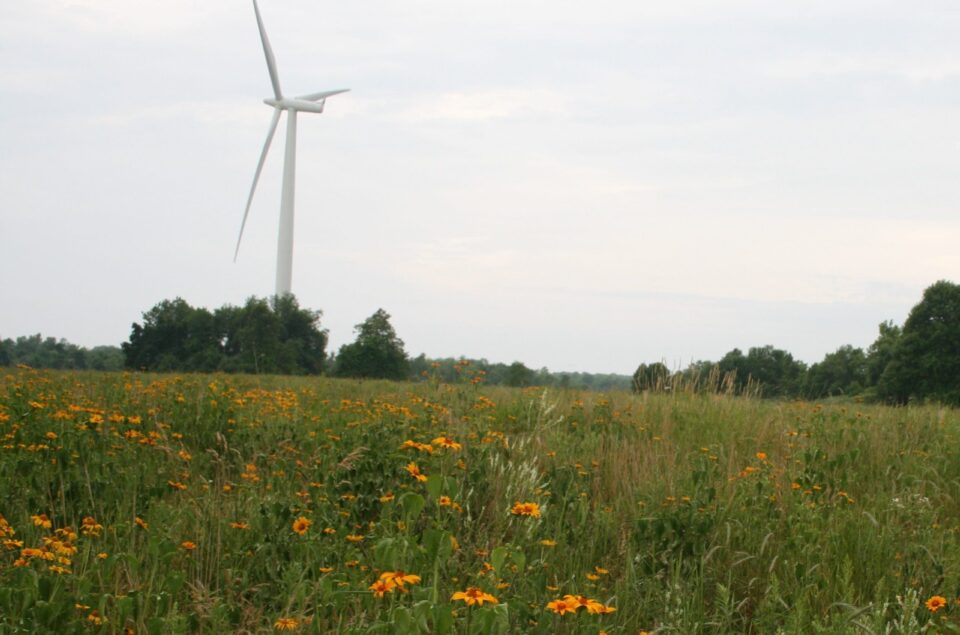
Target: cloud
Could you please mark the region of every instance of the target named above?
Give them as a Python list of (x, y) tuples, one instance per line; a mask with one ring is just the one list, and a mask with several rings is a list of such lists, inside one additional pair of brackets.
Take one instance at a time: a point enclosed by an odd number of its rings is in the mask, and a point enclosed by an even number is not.
[(41, 0), (37, 4), (47, 20), (67, 22), (77, 29), (88, 32), (103, 33), (121, 32), (130, 35), (142, 35), (161, 34), (186, 30), (229, 12), (230, 3), (220, 0), (206, 0), (199, 2), (192, 0), (139, 0), (132, 2), (126, 0)]
[(162, 122), (175, 124), (188, 121), (217, 126), (252, 125), (262, 124), (265, 129), (269, 120), (270, 109), (251, 100), (209, 100), (207, 101), (183, 101), (123, 110), (89, 116), (88, 123), (96, 125), (123, 126)]
[(568, 96), (554, 91), (539, 89), (527, 89), (494, 88), (465, 92), (450, 92), (428, 97), (422, 97), (401, 107), (395, 118), (409, 122), (426, 122), (439, 120), (472, 122), (490, 120), (542, 117), (563, 117), (569, 114)]
[(794, 80), (815, 77), (854, 75), (891, 75), (901, 77), (910, 81), (942, 81), (960, 76), (960, 62), (953, 57), (931, 57), (905, 60), (903, 55), (879, 54), (870, 55), (817, 52), (809, 52), (802, 54), (773, 60), (762, 65), (762, 70), (771, 77)]

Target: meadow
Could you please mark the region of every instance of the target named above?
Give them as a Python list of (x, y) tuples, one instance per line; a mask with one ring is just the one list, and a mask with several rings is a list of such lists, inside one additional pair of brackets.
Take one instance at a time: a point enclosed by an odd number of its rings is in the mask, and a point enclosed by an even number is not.
[(20, 368), (0, 372), (0, 633), (603, 633), (764, 633), (960, 633), (960, 420), (956, 411), (933, 406), (892, 408), (847, 402), (827, 404), (765, 400), (687, 389), (659, 395), (486, 387), (481, 374), (462, 364), (454, 384), (430, 377), (419, 383), (246, 376), (49, 372)]

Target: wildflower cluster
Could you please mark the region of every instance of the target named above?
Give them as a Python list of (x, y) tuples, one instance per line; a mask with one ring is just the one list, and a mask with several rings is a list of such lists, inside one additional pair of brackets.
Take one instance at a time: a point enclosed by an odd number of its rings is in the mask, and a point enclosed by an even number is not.
[(369, 588), (376, 597), (381, 597), (396, 590), (400, 592), (407, 592), (406, 585), (420, 584), (421, 576), (400, 571), (388, 571), (382, 573), (379, 577)]
[(561, 598), (553, 600), (546, 605), (547, 609), (559, 615), (564, 615), (568, 613), (574, 613), (585, 608), (585, 612), (591, 614), (607, 614), (615, 612), (616, 608), (602, 603), (584, 596), (567, 594)]
[(539, 504), (531, 502), (522, 502), (517, 501), (511, 509), (511, 514), (518, 516), (540, 517), (541, 513)]

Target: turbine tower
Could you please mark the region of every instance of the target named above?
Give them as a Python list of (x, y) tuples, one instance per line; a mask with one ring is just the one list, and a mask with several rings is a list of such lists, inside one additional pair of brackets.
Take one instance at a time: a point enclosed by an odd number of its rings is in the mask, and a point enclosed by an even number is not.
[(288, 98), (282, 94), (274, 55), (266, 33), (256, 0), (253, 1), (256, 18), (275, 98), (264, 99), (264, 103), (275, 108), (266, 139), (256, 169), (244, 214), (234, 256), (236, 262), (242, 236), (258, 181), (282, 112), (287, 111), (286, 145), (284, 159), (278, 243), (275, 293), (279, 296), (291, 293), (293, 243), (297, 113), (301, 111), (322, 114), (326, 98), (350, 90), (346, 89), (331, 90)]

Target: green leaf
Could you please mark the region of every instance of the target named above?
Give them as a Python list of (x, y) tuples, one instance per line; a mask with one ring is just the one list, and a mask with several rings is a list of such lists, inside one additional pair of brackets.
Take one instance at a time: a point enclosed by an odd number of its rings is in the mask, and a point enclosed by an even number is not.
[(491, 555), (491, 563), (495, 571), (499, 574), (502, 570), (502, 568), (509, 553), (509, 550), (503, 546), (499, 546), (492, 550)]
[(428, 600), (423, 600), (414, 605), (413, 610), (413, 614), (418, 632), (430, 632), (428, 620), (431, 606), (431, 602)]
[(511, 558), (518, 568), (520, 573), (524, 572), (526, 561), (525, 554), (519, 550), (511, 553)]
[(408, 492), (400, 497), (400, 504), (404, 511), (404, 518), (405, 522), (410, 523), (418, 517), (422, 511), (425, 505), (425, 499), (419, 494), (412, 492)]
[(425, 485), (427, 491), (431, 498), (438, 499), (442, 491), (443, 485), (443, 479), (436, 475), (435, 476), (429, 477)]
[(450, 631), (454, 622), (453, 614), (450, 608), (446, 606), (435, 606), (432, 611), (433, 613), (433, 632), (437, 635), (444, 635)]
[(390, 570), (396, 568), (395, 563), (397, 550), (395, 538), (383, 538), (376, 543), (373, 550), (374, 554), (374, 560), (377, 566), (383, 570)]
[(416, 632), (415, 627), (415, 622), (410, 612), (406, 607), (398, 606), (393, 610), (391, 618), (392, 623), (397, 633), (409, 633)]

